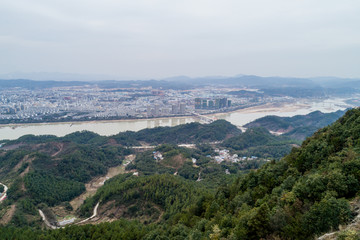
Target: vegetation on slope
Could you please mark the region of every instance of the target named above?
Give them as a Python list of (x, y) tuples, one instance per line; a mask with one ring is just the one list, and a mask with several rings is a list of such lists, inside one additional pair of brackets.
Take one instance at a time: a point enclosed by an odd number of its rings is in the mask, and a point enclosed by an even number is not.
[(209, 238), (246, 239), (258, 239), (262, 238), (273, 239), (277, 238), (286, 239), (312, 239), (314, 236), (333, 229), (337, 229), (339, 225), (348, 222), (353, 216), (347, 199), (355, 197), (360, 189), (360, 157), (360, 110), (355, 109), (350, 111), (342, 118), (331, 126), (318, 131), (314, 136), (306, 140), (300, 149), (294, 149), (287, 157), (280, 161), (267, 164), (257, 171), (252, 172), (238, 179), (235, 183), (228, 186), (219, 188), (214, 198), (206, 195), (198, 202), (189, 206), (187, 210), (180, 213), (176, 218), (161, 225), (157, 225), (157, 235), (170, 236), (173, 230), (177, 229), (179, 239), (184, 239), (188, 236), (195, 236)]
[(283, 132), (285, 137), (287, 136), (293, 139), (301, 140), (301, 141), (310, 136), (320, 128), (322, 128), (334, 122), (346, 112), (342, 111), (338, 110), (340, 111), (329, 113), (324, 113), (317, 111), (310, 113), (306, 115), (298, 115), (291, 117), (267, 116), (256, 120), (245, 125), (248, 128), (261, 127), (265, 128), (270, 131), (279, 132)]
[[(224, 182), (232, 182), (238, 175), (243, 173), (250, 169), (257, 169), (266, 162), (264, 159), (257, 159), (237, 162), (225, 161), (217, 163), (213, 158), (216, 154), (211, 146), (207, 145), (198, 145), (196, 149), (183, 148), (173, 145), (164, 144), (157, 147), (154, 151), (162, 153), (163, 159), (155, 159), (154, 156), (153, 151), (148, 151), (138, 154), (135, 160), (126, 167), (127, 170), (131, 170), (135, 169), (142, 175), (164, 174), (165, 173), (178, 175), (186, 179), (194, 181), (202, 181), (198, 184), (202, 184), (206, 185), (208, 189), (215, 189)], [(196, 164), (193, 163), (192, 159), (196, 159)]]
[[(312, 239), (316, 236), (328, 231), (337, 229), (340, 224), (345, 224), (354, 218), (348, 200), (358, 196), (360, 189), (360, 109), (352, 109), (332, 125), (318, 131), (314, 135), (303, 142), (301, 148), (293, 148), (290, 154), (278, 162), (272, 161), (257, 170), (244, 175), (229, 183), (225, 182), (216, 191), (216, 195), (209, 194), (209, 188), (192, 180), (187, 180), (178, 176), (163, 174), (148, 175), (137, 177), (129, 175), (121, 175), (105, 183), (93, 198), (88, 199), (81, 209), (82, 214), (89, 215), (96, 203), (100, 200), (100, 212), (104, 213), (111, 208), (117, 208), (121, 214), (112, 215), (116, 218), (120, 217), (139, 216), (140, 222), (121, 220), (110, 223), (91, 226), (73, 226), (65, 229), (48, 232), (43, 231), (29, 237), (46, 239), (59, 238), (79, 238), (83, 236), (100, 239), (110, 239), (116, 230), (128, 223), (128, 226), (118, 231), (121, 236), (132, 236), (128, 239), (296, 239)], [(26, 233), (28, 229), (16, 229), (9, 227), (1, 230), (5, 237), (10, 233), (16, 236)], [(274, 140), (255, 136), (250, 138), (265, 145)], [(169, 153), (184, 154), (181, 149), (169, 147)], [(255, 146), (239, 140), (237, 145), (249, 148)], [(153, 216), (149, 211), (157, 212)], [(160, 168), (162, 164), (153, 166)]]
[(35, 204), (40, 203), (46, 203), (52, 206), (61, 202), (68, 201), (81, 194), (85, 190), (85, 186), (79, 182), (48, 174), (44, 172), (35, 171), (26, 175), (24, 179), (25, 186), (29, 195), (33, 199)]
[[(201, 188), (197, 188), (194, 182), (187, 181), (180, 177), (166, 174), (138, 177), (136, 177), (129, 175), (120, 175), (106, 182), (106, 184), (100, 189), (93, 198), (88, 199), (80, 209), (81, 213), (91, 215), (93, 208), (98, 201), (102, 202), (99, 208), (109, 202), (114, 201), (113, 205), (119, 207), (123, 206), (128, 209), (123, 214), (130, 212), (133, 216), (138, 215), (153, 214), (154, 211), (146, 212), (150, 209), (153, 209), (154, 206), (160, 208), (164, 213), (162, 219), (169, 220), (193, 203), (201, 196), (205, 194)], [(140, 206), (145, 206), (148, 205), (149, 209), (144, 209)]]
[(8, 217), (12, 220), (4, 222), (17, 226), (39, 224), (40, 217), (35, 209), (43, 209), (47, 206), (54, 206), (63, 203), (69, 207), (68, 202), (78, 196), (85, 191), (85, 183), (97, 176), (105, 174), (110, 167), (116, 166), (121, 164), (125, 155), (132, 153), (132, 150), (119, 146), (115, 146), (107, 144), (107, 139), (91, 132), (82, 132), (68, 135), (62, 138), (58, 138), (54, 136), (38, 136), (28, 135), (13, 141), (7, 142), (8, 146), (18, 146), (20, 149), (9, 150), (0, 152), (0, 178), (9, 188), (7, 198), (0, 206), (0, 214), (6, 214), (8, 207), (12, 205), (15, 210), (14, 214)]
[(223, 140), (229, 137), (241, 133), (241, 130), (237, 129), (237, 127), (228, 122), (224, 120), (218, 120), (210, 124), (202, 124), (195, 122), (181, 125), (173, 127), (159, 127), (150, 129), (146, 129), (136, 132), (130, 132), (130, 131), (112, 136), (118, 143), (126, 145), (132, 145), (137, 143), (140, 141), (146, 142), (150, 144), (164, 144), (199, 143), (219, 141)]
[(300, 142), (281, 136), (276, 136), (269, 133), (269, 131), (264, 128), (250, 128), (244, 133), (234, 137), (228, 139), (224, 141), (221, 145), (227, 148), (232, 149), (241, 156), (254, 156), (268, 158), (279, 159), (290, 152), (293, 146)]

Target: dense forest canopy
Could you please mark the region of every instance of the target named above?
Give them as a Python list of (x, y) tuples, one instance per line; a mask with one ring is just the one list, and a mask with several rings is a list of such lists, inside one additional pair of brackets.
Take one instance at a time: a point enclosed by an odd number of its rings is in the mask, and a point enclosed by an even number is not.
[[(353, 207), (349, 200), (356, 202), (360, 188), (360, 109), (352, 109), (336, 122), (318, 131), (303, 142), (299, 148), (292, 148), (290, 153), (279, 161), (272, 160), (261, 167), (246, 174), (240, 172), (231, 177), (211, 176), (210, 179), (219, 179), (216, 187), (194, 180), (201, 169), (206, 177), (206, 169), (215, 168), (215, 172), (222, 171), (226, 168), (232, 171), (238, 170), (235, 165), (210, 164), (212, 151), (208, 145), (200, 145), (195, 149), (186, 149), (167, 144), (158, 146), (155, 150), (163, 153), (163, 159), (157, 161), (153, 158), (152, 151), (138, 153), (136, 159), (126, 167), (140, 172), (140, 176), (131, 173), (121, 174), (105, 182), (95, 195), (87, 199), (77, 212), (81, 216), (90, 216), (95, 205), (99, 203), (100, 218), (105, 217), (116, 221), (94, 225), (70, 226), (63, 229), (49, 231), (16, 226), (25, 226), (31, 213), (36, 212), (39, 202), (46, 202), (50, 205), (69, 200), (84, 189), (80, 187), (93, 176), (103, 173), (102, 166), (106, 169), (121, 162), (116, 157), (132, 153), (129, 149), (119, 145), (108, 145), (107, 141), (95, 135), (87, 134), (89, 138), (97, 140), (90, 144), (80, 136), (73, 134), (74, 142), (65, 141), (67, 151), (60, 155), (52, 156), (52, 152), (43, 151), (35, 154), (26, 148), (19, 151), (13, 150), (1, 153), (1, 166), (5, 169), (12, 169), (17, 166), (20, 173), (30, 168), (24, 178), (16, 178), (9, 190), (10, 201), (17, 201), (18, 211), (23, 211), (23, 215), (15, 212), (15, 218), (8, 226), (0, 228), (0, 234), (6, 238), (24, 239), (24, 233), (28, 239), (92, 239), (111, 239), (116, 236), (122, 239), (311, 239), (326, 232), (337, 230), (341, 224), (348, 224), (354, 217)], [(222, 144), (233, 151), (241, 151), (276, 146), (284, 143), (293, 144), (289, 138), (272, 136), (267, 130), (260, 128), (253, 128), (242, 134), (238, 132), (232, 136), (220, 135), (225, 140)], [(47, 194), (51, 185), (59, 182), (59, 195)], [(164, 128), (154, 132), (156, 143), (163, 136), (161, 132), (174, 130)], [(203, 127), (189, 125), (184, 128), (198, 129), (200, 133)], [(23, 166), (25, 155), (33, 159)], [(197, 158), (197, 168), (191, 163), (191, 158)], [(193, 135), (195, 141), (205, 135)], [(346, 233), (339, 233), (339, 238), (346, 238)], [(132, 133), (127, 133), (134, 140), (139, 141)], [(210, 141), (214, 140), (213, 135), (207, 135)], [(144, 139), (144, 132), (137, 135)], [(44, 182), (41, 189), (37, 183)], [(57, 164), (59, 160), (67, 164)], [(67, 168), (68, 164), (74, 164), (71, 168)], [(227, 127), (220, 122), (221, 128)], [(27, 191), (22, 188), (23, 182)], [(182, 140), (181, 135), (176, 142)], [(52, 137), (47, 137), (51, 143)]]
[(112, 137), (119, 143), (126, 145), (131, 145), (136, 144), (140, 141), (146, 142), (152, 144), (164, 144), (162, 143), (170, 144), (193, 143), (199, 143), (219, 141), (223, 140), (230, 136), (234, 136), (239, 134), (242, 132), (237, 127), (228, 122), (224, 120), (217, 120), (212, 123), (208, 124), (202, 124), (195, 122), (181, 125), (173, 127), (158, 127), (150, 129), (146, 129), (136, 132), (130, 132), (120, 133)]

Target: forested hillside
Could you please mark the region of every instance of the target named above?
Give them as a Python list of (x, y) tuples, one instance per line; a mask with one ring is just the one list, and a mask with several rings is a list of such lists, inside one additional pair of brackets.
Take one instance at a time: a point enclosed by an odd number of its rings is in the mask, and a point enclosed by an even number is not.
[(306, 115), (298, 115), (291, 117), (267, 116), (256, 120), (245, 125), (248, 128), (261, 127), (265, 128), (270, 131), (278, 132), (283, 133), (283, 135), (291, 138), (303, 141), (307, 137), (311, 136), (314, 132), (320, 128), (324, 127), (334, 122), (343, 115), (346, 111), (342, 111), (338, 110), (340, 111), (329, 113), (323, 113), (319, 111), (312, 112)]
[(256, 127), (254, 128), (250, 128), (244, 133), (240, 135), (230, 138), (226, 140), (221, 144), (222, 146), (233, 150), (242, 156), (254, 156), (275, 159), (279, 159), (289, 153), (293, 147), (301, 143), (300, 141), (291, 139), (285, 136), (277, 136), (272, 134), (265, 128)]
[(68, 207), (70, 201), (81, 194), (85, 191), (85, 183), (97, 176), (105, 174), (109, 168), (120, 165), (123, 161), (125, 156), (131, 154), (133, 150), (118, 146), (111, 145), (107, 143), (107, 139), (91, 132), (83, 132), (81, 133), (73, 133), (62, 138), (58, 138), (54, 136), (36, 136), (30, 135), (24, 136), (14, 141), (8, 141), (4, 148), (13, 149), (0, 152), (0, 181), (8, 185), (7, 199), (0, 206), (0, 214), (5, 215), (9, 212), (8, 207), (16, 209), (7, 223), (17, 226), (30, 225), (38, 225), (41, 223), (36, 209), (42, 209), (46, 206), (52, 207), (61, 204), (66, 204)]
[(181, 125), (173, 127), (160, 127), (149, 129), (145, 129), (137, 132), (133, 132), (129, 131), (124, 133), (120, 133), (112, 137), (120, 144), (129, 145), (133, 145), (138, 144), (139, 141), (145, 142), (151, 144), (161, 144), (165, 143), (168, 144), (191, 143), (201, 143), (219, 141), (226, 139), (226, 138), (240, 134), (242, 132), (237, 127), (228, 122), (224, 120), (217, 120), (212, 123), (208, 124), (202, 124), (195, 122)]
[[(104, 137), (89, 131), (77, 132), (61, 137), (46, 135), (42, 136), (26, 135), (16, 140), (6, 142), (0, 150), (0, 181), (9, 187), (7, 198), (0, 206), (0, 216), (7, 216), (2, 223), (18, 226), (31, 225), (42, 225), (37, 209), (51, 209), (59, 211), (65, 207), (68, 214), (75, 214), (69, 202), (80, 195), (86, 193), (85, 184), (92, 180), (105, 175), (110, 168), (120, 166), (124, 163), (125, 157), (135, 153), (129, 145), (138, 145), (145, 142), (150, 145), (156, 145), (160, 142), (188, 143), (220, 141), (224, 139), (242, 133), (236, 127), (225, 121), (221, 120), (207, 125), (196, 123), (187, 124), (175, 127), (158, 128), (136, 132), (128, 132), (108, 137)], [(218, 183), (225, 175), (225, 169), (217, 164), (210, 158), (206, 158), (205, 154), (212, 154), (213, 150), (210, 146), (201, 148), (205, 151), (196, 150), (196, 155), (189, 150), (175, 146), (169, 146), (169, 150), (165, 145), (156, 149), (163, 151), (166, 161), (152, 167), (151, 173), (146, 171), (146, 155), (154, 160), (151, 151), (147, 153), (137, 153), (137, 163), (128, 165), (128, 172), (139, 168), (140, 174), (154, 174), (158, 172), (165, 172), (173, 173), (179, 170), (179, 176), (195, 181), (198, 177), (200, 168), (193, 166), (190, 156), (194, 156), (199, 160), (198, 164), (207, 163), (207, 167), (202, 176), (213, 179), (213, 188), (215, 189)], [(172, 163), (173, 159), (177, 159), (177, 163)]]
[[(83, 238), (110, 239), (115, 236), (125, 239), (311, 239), (325, 232), (338, 229), (339, 225), (349, 223), (354, 217), (354, 210), (348, 201), (357, 199), (360, 188), (360, 109), (348, 110), (344, 116), (330, 126), (317, 131), (314, 135), (306, 139), (299, 148), (293, 148), (290, 154), (278, 161), (274, 160), (247, 174), (238, 173), (230, 177), (221, 177), (215, 188), (195, 179), (201, 168), (204, 173), (207, 168), (215, 168), (215, 172), (220, 172), (227, 168), (231, 171), (241, 170), (234, 165), (210, 164), (213, 151), (206, 145), (198, 145), (197, 149), (185, 149), (172, 145), (161, 145), (153, 151), (139, 153), (133, 162), (128, 164), (127, 169), (139, 172), (139, 177), (130, 173), (119, 175), (105, 182), (95, 195), (87, 199), (77, 212), (81, 216), (90, 216), (97, 202), (99, 215), (96, 221), (109, 220), (114, 222), (94, 225), (72, 226), (57, 230), (47, 231), (39, 230), (31, 231), (27, 228), (15, 228), (9, 225), (0, 229), (0, 235), (20, 239), (78, 239)], [(58, 174), (59, 168), (57, 163), (47, 169), (46, 174), (38, 174), (47, 166), (43, 151), (35, 155), (31, 163), (32, 170), (24, 178), (26, 189), (33, 187), (29, 178), (47, 182), (56, 181), (62, 182), (59, 178), (79, 182), (85, 181), (87, 175), (75, 174), (73, 179), (66, 176), (70, 169)], [(234, 149), (249, 149), (258, 146), (275, 147), (277, 141), (288, 141), (288, 139), (275, 137), (263, 129), (252, 129), (247, 132), (224, 141), (225, 146)], [(85, 159), (80, 165), (92, 169), (86, 163), (86, 156), (94, 156), (101, 159), (100, 150), (111, 147), (99, 141), (99, 149), (88, 151), (83, 150), (84, 145), (76, 146), (79, 156)], [(23, 159), (28, 153), (26, 148), (21, 152), (9, 151), (0, 154), (7, 159)], [(29, 212), (33, 211), (38, 203), (34, 199), (31, 205), (23, 203), (22, 208)], [(16, 183), (20, 188), (19, 199), (26, 199), (30, 193), (24, 195), (20, 182)], [(163, 153), (163, 158), (155, 159), (153, 154), (157, 151)], [(13, 160), (6, 160), (2, 168), (6, 169)], [(192, 157), (197, 159), (196, 166), (191, 161)], [(64, 201), (63, 199), (45, 200), (46, 201)], [(66, 192), (65, 196), (70, 196), (73, 192)], [(77, 164), (78, 160), (70, 161)], [(47, 189), (45, 184), (43, 190)]]
[[(321, 130), (305, 141), (299, 149), (294, 148), (290, 154), (280, 161), (267, 164), (260, 169), (237, 179), (234, 183), (219, 188), (214, 197), (206, 194), (188, 206), (186, 210), (179, 213), (174, 217), (161, 219), (165, 224), (157, 225), (156, 230), (158, 235), (171, 236), (176, 230), (180, 239), (184, 239), (188, 236), (193, 236), (197, 239), (205, 238), (248, 239), (258, 239), (262, 238), (271, 239), (311, 239), (315, 236), (333, 229), (337, 229), (340, 224), (345, 224), (351, 220), (353, 216), (348, 200), (356, 197), (360, 187), (360, 110), (356, 109), (347, 112), (345, 116), (331, 126)], [(97, 200), (105, 199), (107, 195), (98, 196)], [(137, 199), (148, 199), (140, 194)], [(116, 194), (110, 194), (112, 198), (116, 198)], [(104, 190), (111, 188), (109, 184)], [(151, 235), (151, 231), (144, 238)]]

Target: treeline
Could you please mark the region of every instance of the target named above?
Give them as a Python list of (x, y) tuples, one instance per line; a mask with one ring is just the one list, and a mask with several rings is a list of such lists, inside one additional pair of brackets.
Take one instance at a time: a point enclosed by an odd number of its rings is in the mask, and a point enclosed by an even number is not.
[(87, 131), (82, 131), (78, 132), (75, 132), (67, 135), (63, 137), (57, 137), (54, 135), (25, 135), (15, 140), (7, 141), (6, 144), (9, 145), (21, 143), (24, 144), (37, 144), (41, 143), (58, 142), (71, 142), (79, 144), (83, 144), (102, 145), (106, 144), (107, 137), (101, 136), (100, 135), (93, 132)]
[(58, 137), (51, 135), (41, 135), (43, 136), (27, 135), (23, 136), (15, 140), (7, 141), (6, 144), (9, 145), (21, 143), (34, 144), (58, 141), (62, 142), (67, 141), (79, 144), (88, 144), (100, 146), (106, 144), (110, 141), (115, 140), (119, 145), (128, 146), (140, 145), (140, 142), (146, 142), (154, 145), (161, 144), (198, 143), (221, 141), (226, 138), (240, 134), (242, 132), (237, 127), (224, 120), (217, 120), (210, 124), (201, 124), (196, 122), (184, 124), (173, 127), (158, 127), (150, 129), (144, 129), (137, 132), (127, 131), (108, 137), (101, 136), (95, 133), (88, 131), (75, 132), (62, 137)]
[(202, 124), (195, 122), (181, 125), (173, 127), (158, 127), (150, 129), (146, 129), (136, 132), (130, 132), (120, 133), (111, 137), (116, 140), (119, 144), (128, 145), (133, 145), (138, 144), (139, 141), (143, 141), (152, 144), (161, 144), (165, 143), (168, 144), (191, 143), (199, 143), (219, 141), (224, 140), (225, 138), (239, 134), (241, 131), (235, 126), (228, 122), (224, 120), (218, 120), (210, 124)]

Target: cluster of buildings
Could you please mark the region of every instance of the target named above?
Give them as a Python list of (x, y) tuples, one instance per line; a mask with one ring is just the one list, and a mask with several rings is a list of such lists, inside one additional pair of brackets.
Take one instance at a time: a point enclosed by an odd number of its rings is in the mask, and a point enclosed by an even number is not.
[(236, 154), (231, 155), (229, 150), (225, 149), (219, 150), (221, 149), (215, 149), (215, 153), (219, 154), (218, 155), (213, 157), (217, 163), (220, 163), (224, 161), (230, 161), (234, 163), (235, 163), (242, 161), (246, 161), (259, 159), (255, 156), (247, 157), (246, 156), (240, 157)]
[(152, 90), (151, 88), (125, 89), (101, 89), (88, 86), (83, 88), (69, 87), (33, 90), (21, 89), (12, 89), (0, 90), (0, 120), (26, 120), (61, 121), (62, 119), (71, 120), (86, 120), (101, 119), (124, 118), (142, 118), (163, 116), (190, 115), (194, 110), (194, 98), (191, 92), (182, 92), (174, 90), (160, 91)]
[(231, 107), (231, 100), (229, 100), (225, 97), (223, 98), (195, 98), (195, 109), (219, 109), (229, 107)]
[(231, 155), (229, 151), (230, 150), (225, 149), (219, 150), (221, 149), (215, 149), (215, 153), (219, 154), (218, 155), (214, 157), (215, 161), (218, 163), (220, 163), (224, 161), (238, 162), (239, 160), (238, 155), (236, 154)]
[(163, 156), (162, 156), (161, 152), (157, 151), (154, 151), (153, 154), (153, 156), (156, 161), (160, 161), (163, 160)]
[(186, 103), (180, 103), (176, 102), (169, 105), (161, 104), (154, 104), (148, 105), (146, 111), (147, 117), (170, 116), (168, 115), (184, 115), (189, 112), (186, 109)]
[(183, 90), (167, 89), (166, 90), (152, 89), (152, 87), (135, 87), (110, 89), (87, 85), (88, 86), (57, 87), (42, 89), (35, 89), (29, 90), (24, 88), (0, 89), (0, 120), (20, 120), (24, 122), (33, 120), (46, 121), (94, 120), (99, 119), (137, 118), (160, 117), (166, 117), (182, 115), (191, 115), (195, 113), (203, 114), (234, 109), (234, 108), (251, 106), (255, 103), (260, 104), (268, 102), (288, 101), (289, 99), (280, 98), (256, 97), (256, 99), (250, 97), (238, 95), (231, 95), (230, 92), (236, 90), (232, 88), (208, 87), (196, 89)]

